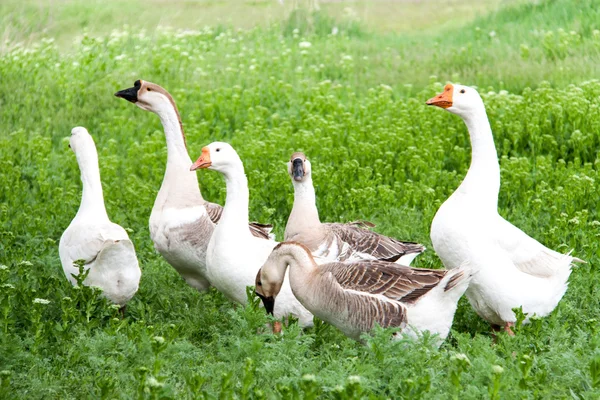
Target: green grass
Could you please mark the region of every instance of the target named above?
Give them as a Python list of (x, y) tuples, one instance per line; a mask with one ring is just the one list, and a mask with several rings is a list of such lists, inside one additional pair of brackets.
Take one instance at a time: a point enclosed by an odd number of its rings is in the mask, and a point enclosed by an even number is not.
[[(299, 11), (272, 25), (240, 30), (216, 24), (196, 32), (150, 29), (141, 36), (138, 23), (111, 33), (123, 20), (65, 47), (81, 31), (79, 7), (96, 7), (100, 20), (134, 11), (132, 5), (69, 2), (71, 27), (63, 32), (68, 17), (60, 13), (48, 34), (58, 42), (37, 42), (36, 22), (48, 26), (35, 10), (22, 14), (15, 36), (34, 44), (16, 47), (8, 42), (0, 59), (0, 398), (254, 398), (536, 398), (595, 399), (600, 395), (599, 254), (598, 180), (600, 137), (600, 81), (596, 81), (600, 38), (597, 32), (598, 2), (557, 0), (513, 6), (460, 24), (429, 30), (423, 24), (404, 34), (380, 33), (364, 21)], [(429, 227), (436, 210), (462, 180), (470, 159), (468, 137), (461, 119), (423, 104), (449, 80), (479, 86), (487, 106), (502, 167), (501, 214), (550, 247), (574, 253), (589, 262), (573, 271), (568, 293), (552, 315), (519, 329), (516, 337), (499, 336), (494, 345), (488, 326), (461, 300), (451, 335), (439, 350), (426, 339), (420, 342), (389, 342), (389, 332), (379, 331), (363, 345), (350, 340), (324, 323), (304, 333), (294, 323), (278, 338), (265, 332), (266, 315), (254, 306), (236, 308), (215, 290), (202, 295), (190, 288), (154, 250), (148, 234), (148, 218), (163, 175), (166, 156), (163, 131), (158, 118), (112, 96), (140, 78), (161, 84), (173, 94), (182, 114), (191, 158), (205, 145), (218, 139), (232, 143), (245, 163), (251, 191), (251, 219), (274, 223), (279, 239), (292, 204), (292, 188), (284, 165), (292, 151), (305, 151), (312, 162), (321, 218), (329, 221), (372, 220), (379, 232), (424, 243), (430, 249), (415, 261), (416, 267), (442, 267), (429, 242)], [(108, 212), (112, 220), (130, 229), (143, 272), (140, 290), (130, 303), (124, 320), (90, 288), (73, 289), (64, 278), (58, 257), (58, 239), (77, 211), (81, 186), (76, 162), (64, 139), (75, 125), (87, 126), (97, 144)], [(216, 172), (199, 172), (204, 198), (224, 202), (224, 184)], [(182, 16), (193, 22), (196, 13), (183, 8)], [(164, 8), (141, 10), (155, 16)], [(300, 48), (301, 40), (311, 42), (310, 48)], [(33, 303), (36, 298), (50, 300), (49, 304)]]

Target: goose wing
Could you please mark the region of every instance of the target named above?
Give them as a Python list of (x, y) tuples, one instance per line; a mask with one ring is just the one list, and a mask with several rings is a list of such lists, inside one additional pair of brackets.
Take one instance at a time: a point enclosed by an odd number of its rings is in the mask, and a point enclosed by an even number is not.
[[(72, 272), (78, 273), (78, 269), (73, 263), (78, 260), (84, 260), (87, 269), (96, 260), (101, 252), (105, 248), (105, 243), (110, 242), (124, 240), (129, 240), (127, 234), (123, 228), (118, 225), (111, 223), (94, 226), (92, 230), (89, 225), (80, 225), (72, 226), (62, 235), (59, 247), (60, 255), (66, 268), (72, 269)], [(72, 277), (66, 276), (70, 279)]]
[[(264, 239), (274, 239), (274, 237), (271, 233), (273, 226), (269, 224), (264, 224), (253, 222), (249, 223), (249, 229), (253, 236)], [(219, 205), (214, 203), (206, 202), (205, 206), (209, 217), (213, 223), (217, 224), (221, 217), (223, 211), (223, 207)]]
[(546, 247), (536, 240), (532, 238), (503, 218), (498, 215), (495, 225), (494, 233), (497, 244), (505, 251), (518, 269), (525, 273), (539, 277), (549, 277), (555, 274), (560, 270), (569, 266), (574, 261), (582, 262), (568, 254), (562, 254)]
[(402, 257), (410, 254), (415, 255), (423, 252), (426, 249), (420, 244), (412, 242), (404, 242), (379, 234), (368, 229), (374, 226), (373, 223), (362, 221), (347, 223), (334, 223), (326, 224), (333, 234), (337, 236), (339, 242), (343, 243), (342, 248), (347, 248), (346, 254), (342, 254), (340, 260), (353, 259), (374, 259), (392, 262), (399, 260)]
[(446, 274), (447, 270), (417, 269), (379, 260), (348, 263), (337, 262), (320, 266), (326, 272), (330, 272), (340, 286), (345, 290), (360, 292), (371, 295), (384, 296), (389, 299), (405, 303), (414, 303), (433, 288), (439, 284)]

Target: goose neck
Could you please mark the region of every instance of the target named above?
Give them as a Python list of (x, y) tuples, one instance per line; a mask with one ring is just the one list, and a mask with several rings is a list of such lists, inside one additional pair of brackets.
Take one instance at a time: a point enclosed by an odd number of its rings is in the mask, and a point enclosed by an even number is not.
[(157, 113), (162, 123), (166, 139), (167, 149), (167, 161), (165, 173), (161, 189), (165, 196), (174, 191), (185, 194), (186, 199), (197, 204), (203, 204), (204, 200), (200, 191), (196, 174), (189, 171), (192, 161), (187, 151), (184, 134), (179, 114), (174, 106), (170, 105), (161, 108)]
[(467, 115), (464, 120), (469, 132), (472, 150), (472, 154), (471, 163), (467, 174), (461, 186), (461, 190), (470, 194), (477, 194), (485, 198), (497, 206), (497, 199), (500, 186), (500, 171), (498, 159), (490, 124), (484, 109), (479, 112)]
[(96, 219), (108, 219), (103, 197), (103, 191), (100, 176), (100, 172), (98, 162), (98, 157), (95, 149), (91, 149), (84, 154), (78, 154), (77, 159), (81, 173), (82, 189), (82, 197), (80, 207), (77, 216), (92, 216)]
[(176, 109), (172, 106), (166, 106), (158, 110), (157, 113), (163, 126), (166, 138), (168, 155), (168, 163), (173, 164), (185, 164), (188, 168), (191, 164), (191, 160), (188, 154), (183, 130), (180, 117)]
[(293, 181), (294, 189), (294, 199), (292, 211), (289, 218), (299, 217), (304, 224), (315, 225), (320, 225), (320, 220), (318, 210), (316, 204), (316, 198), (314, 186), (311, 177), (307, 176), (302, 182)]
[(283, 277), (284, 270), (289, 266), (290, 270), (289, 274), (290, 280), (290, 284), (295, 295), (297, 291), (306, 286), (304, 283), (310, 280), (317, 268), (316, 264), (310, 252), (305, 248), (296, 244), (290, 243), (285, 243), (279, 248), (277, 256), (279, 260), (277, 264)]
[(249, 214), (249, 191), (247, 178), (242, 165), (222, 171), (226, 182), (227, 194), (222, 216), (219, 225), (234, 226), (244, 232), (250, 234), (248, 228)]

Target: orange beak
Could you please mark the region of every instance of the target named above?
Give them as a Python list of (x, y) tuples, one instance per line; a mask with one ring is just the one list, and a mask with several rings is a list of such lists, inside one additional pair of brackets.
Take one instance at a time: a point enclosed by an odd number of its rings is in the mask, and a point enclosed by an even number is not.
[(442, 93), (430, 99), (425, 103), (428, 105), (432, 105), (437, 106), (441, 108), (446, 109), (452, 106), (453, 102), (453, 84), (447, 84), (444, 89)]
[(190, 171), (194, 171), (198, 169), (211, 167), (212, 163), (210, 157), (210, 151), (208, 147), (203, 147), (202, 150), (201, 156), (196, 160), (190, 168)]

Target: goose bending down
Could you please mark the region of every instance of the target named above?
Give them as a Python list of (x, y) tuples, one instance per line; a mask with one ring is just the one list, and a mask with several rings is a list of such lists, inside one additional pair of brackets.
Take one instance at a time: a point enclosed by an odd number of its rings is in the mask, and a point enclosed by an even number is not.
[[(246, 287), (254, 285), (257, 272), (278, 243), (273, 240), (252, 236), (247, 228), (248, 221), (249, 191), (243, 164), (236, 151), (227, 143), (215, 142), (202, 149), (202, 154), (190, 168), (192, 170), (207, 168), (221, 173), (225, 179), (227, 192), (226, 200), (220, 222), (215, 228), (208, 247), (206, 260), (209, 280), (213, 286), (233, 301), (245, 305), (247, 301)], [(294, 296), (288, 283), (281, 288), (281, 298), (274, 310), (274, 315), (279, 318), (293, 314), (303, 327), (312, 325), (312, 314), (302, 306)]]
[(525, 314), (543, 317), (552, 312), (566, 291), (573, 261), (582, 261), (567, 254), (561, 254), (544, 246), (507, 221), (499, 215), (497, 207), (500, 184), (500, 169), (491, 129), (483, 101), (475, 89), (465, 86), (448, 84), (441, 94), (427, 101), (427, 105), (435, 105), (461, 117), (467, 126), (472, 147), (472, 158), (468, 172), (460, 186), (441, 206), (434, 217), (431, 227), (431, 239), (435, 250), (447, 268), (452, 269), (466, 262), (477, 272), (466, 294), (476, 313), (496, 327), (503, 327), (509, 334), (513, 334), (511, 327), (517, 319), (511, 309), (521, 307)]
[[(150, 235), (156, 249), (177, 271), (190, 286), (202, 291), (210, 286), (206, 270), (206, 249), (216, 223), (218, 223), (223, 210), (221, 206), (204, 200), (199, 188), (196, 174), (190, 172), (189, 167), (192, 162), (188, 154), (180, 116), (172, 96), (161, 86), (147, 81), (137, 80), (133, 87), (119, 91), (114, 95), (136, 104), (140, 108), (158, 115), (163, 126), (167, 145), (167, 163), (164, 178), (153, 207), (149, 222)], [(258, 237), (268, 238), (271, 226), (253, 223), (249, 225), (251, 233)]]
[(61, 237), (59, 245), (59, 254), (66, 278), (74, 285), (78, 284), (75, 278), (79, 273), (79, 268), (75, 265), (75, 261), (84, 260), (84, 270), (90, 270), (83, 284), (102, 288), (104, 296), (114, 303), (123, 306), (131, 299), (138, 290), (141, 273), (133, 244), (130, 240), (126, 231), (120, 226), (110, 221), (105, 208), (96, 148), (93, 139), (84, 127), (74, 127), (71, 133), (70, 146), (75, 153), (80, 170), (83, 187), (80, 207), (75, 217)]
[(292, 210), (285, 229), (285, 241), (295, 241), (307, 246), (315, 256), (334, 261), (383, 260), (398, 263), (404, 265), (409, 265), (415, 257), (425, 250), (424, 246), (413, 242), (404, 242), (373, 232), (367, 228), (375, 226), (367, 222), (337, 223), (321, 223), (316, 205), (315, 191), (312, 180), (311, 163), (302, 152), (297, 152), (292, 155), (288, 165), (288, 171), (294, 187), (294, 201)]
[(352, 262), (335, 262), (317, 265), (309, 248), (297, 242), (283, 242), (276, 246), (256, 277), (255, 289), (268, 311), (278, 304), (281, 287), (286, 282), (285, 275), (289, 265), (289, 280), (293, 293), (302, 304), (317, 317), (334, 325), (346, 335), (357, 340), (363, 332), (368, 332), (377, 324), (383, 327), (400, 327), (403, 332), (415, 337), (425, 330), (438, 335), (441, 340), (445, 339), (449, 332), (459, 299), (465, 291), (471, 278), (469, 268), (465, 266), (451, 271), (413, 268), (379, 260)]

